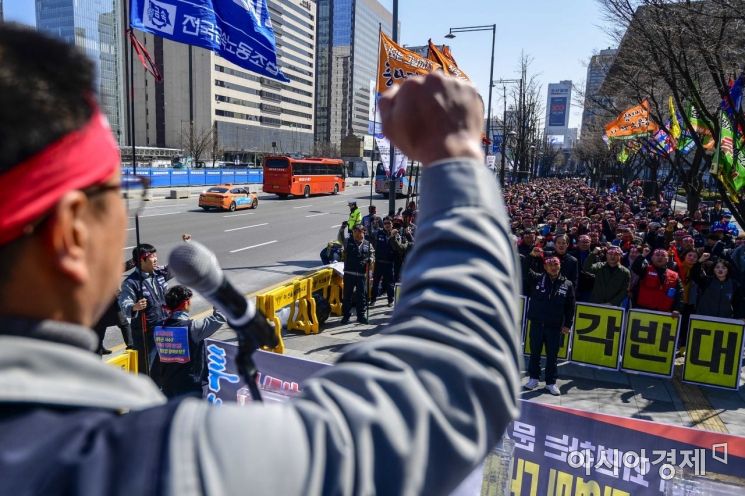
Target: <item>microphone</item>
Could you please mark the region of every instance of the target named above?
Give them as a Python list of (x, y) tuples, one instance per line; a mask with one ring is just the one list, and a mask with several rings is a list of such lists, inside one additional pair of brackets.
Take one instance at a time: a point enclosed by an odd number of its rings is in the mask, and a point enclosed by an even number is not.
[(240, 345), (251, 344), (255, 350), (262, 346), (273, 348), (280, 344), (273, 328), (261, 313), (257, 311), (254, 302), (245, 298), (230, 282), (221, 269), (214, 253), (198, 242), (192, 241), (178, 245), (169, 255), (169, 268), (179, 281), (195, 290), (226, 315), (229, 324), (237, 333)]

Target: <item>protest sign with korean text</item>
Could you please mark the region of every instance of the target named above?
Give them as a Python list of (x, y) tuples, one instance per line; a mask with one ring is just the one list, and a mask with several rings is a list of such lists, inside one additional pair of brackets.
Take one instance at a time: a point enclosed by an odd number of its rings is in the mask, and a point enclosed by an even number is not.
[(731, 319), (723, 319), (698, 315), (691, 315), (689, 323), (684, 370), (683, 371), (683, 381), (697, 384), (737, 390), (739, 386), (742, 363), (743, 337), (744, 328), (742, 321)]
[(622, 342), (624, 310), (618, 307), (585, 303), (578, 303), (575, 308), (574, 330), (572, 336), (572, 347), (570, 360), (576, 363), (614, 370), (618, 369), (618, 360)]
[(679, 319), (672, 316), (671, 314), (648, 310), (632, 309), (626, 314), (626, 321), (621, 369), (630, 372), (635, 372), (657, 376), (672, 377), (679, 330)]
[(172, 327), (156, 326), (153, 332), (153, 336), (160, 362), (165, 363), (187, 363), (191, 361), (189, 343), (189, 329), (186, 327)]

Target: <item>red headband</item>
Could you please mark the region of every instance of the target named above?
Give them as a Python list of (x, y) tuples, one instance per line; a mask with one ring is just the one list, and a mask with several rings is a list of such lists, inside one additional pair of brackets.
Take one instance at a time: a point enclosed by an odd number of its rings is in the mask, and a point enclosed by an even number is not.
[(118, 169), (120, 162), (119, 150), (105, 116), (95, 107), (91, 119), (83, 128), (67, 134), (38, 153), (25, 160), (0, 176), (0, 223), (0, 246), (21, 236), (33, 221), (37, 219), (54, 206), (66, 192), (101, 184), (111, 178)]

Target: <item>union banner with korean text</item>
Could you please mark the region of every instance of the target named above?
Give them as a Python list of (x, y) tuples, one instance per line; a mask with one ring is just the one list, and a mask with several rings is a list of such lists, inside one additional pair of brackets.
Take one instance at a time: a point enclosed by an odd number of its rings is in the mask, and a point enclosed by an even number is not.
[(624, 314), (623, 308), (585, 303), (576, 304), (575, 311), (574, 329), (572, 337), (571, 361), (575, 363), (610, 369), (617, 370), (620, 347), (622, 339), (622, 326)]
[(646, 100), (640, 104), (630, 107), (624, 111), (613, 121), (605, 125), (605, 135), (611, 140), (628, 140), (650, 135), (658, 130), (658, 126), (650, 120), (650, 113), (649, 104)]
[(672, 377), (679, 330), (679, 318), (675, 318), (671, 314), (647, 310), (633, 309), (628, 312), (626, 318), (626, 329), (624, 337), (624, 348), (621, 366), (622, 370), (629, 372), (634, 372), (657, 376)]
[(742, 366), (743, 348), (743, 322), (738, 320), (713, 318), (708, 316), (692, 315), (689, 322), (683, 380), (691, 383), (737, 390), (740, 384), (740, 371)]
[(266, 0), (131, 0), (130, 15), (130, 24), (133, 28), (184, 44), (201, 47), (214, 52), (231, 62), (247, 70), (284, 82), (290, 81), (281, 71), (277, 61), (276, 44)]
[[(504, 467), (496, 467), (489, 456), (450, 496), (476, 496), (484, 494), (510, 494), (516, 496), (561, 495), (613, 496), (687, 494), (685, 484), (690, 481), (699, 492), (694, 494), (713, 494), (714, 490), (721, 490), (717, 494), (740, 494), (745, 486), (745, 439), (732, 435), (580, 410), (521, 399), (521, 416), (507, 427), (502, 445), (511, 447), (511, 473), (503, 474)], [(266, 400), (284, 401), (302, 392), (304, 380), (331, 365), (271, 353), (257, 352), (254, 356), (260, 374), (259, 383)], [(206, 393), (209, 401), (217, 406), (225, 402), (248, 404), (246, 388), (236, 371), (235, 359), (238, 349), (236, 344), (209, 339), (205, 342), (208, 355), (209, 383)], [(503, 479), (508, 487), (500, 486)]]
[(378, 63), (377, 90), (380, 93), (393, 86), (403, 83), (407, 77), (418, 75), (425, 75), (437, 70), (442, 70), (442, 66), (438, 63), (421, 56), (414, 52), (400, 46), (382, 32), (380, 34), (380, 49)]

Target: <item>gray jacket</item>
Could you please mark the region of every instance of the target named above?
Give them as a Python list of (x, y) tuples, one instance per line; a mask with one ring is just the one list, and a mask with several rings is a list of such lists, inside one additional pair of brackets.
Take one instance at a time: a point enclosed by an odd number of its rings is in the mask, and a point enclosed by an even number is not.
[[(503, 206), (492, 175), (481, 163), (452, 162), (433, 165), (422, 176), (423, 195), (416, 246), (404, 268), (402, 294), (389, 326), (377, 337), (352, 346), (334, 366), (304, 383), (301, 394), (288, 403), (213, 407), (197, 399), (181, 401), (170, 425), (166, 493), (176, 495), (245, 493), (275, 495), (354, 494), (447, 494), (476, 467), (502, 434), (508, 422), (519, 415), (518, 281), (515, 256)], [(166, 401), (148, 379), (127, 375), (104, 364), (80, 347), (21, 337), (0, 337), (0, 402), (21, 401), (115, 409), (146, 409)], [(96, 344), (92, 331), (62, 323), (44, 324), (72, 334), (90, 348)]]

